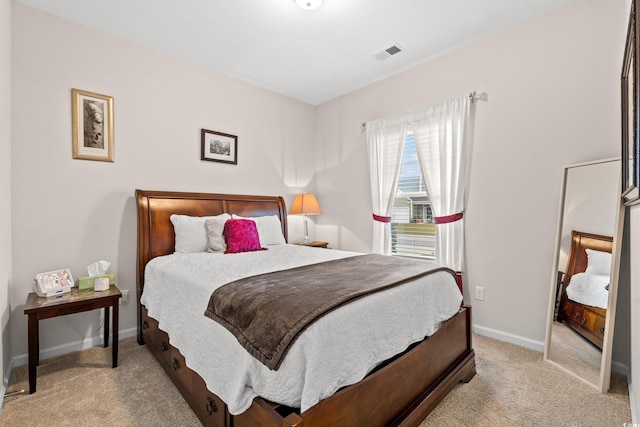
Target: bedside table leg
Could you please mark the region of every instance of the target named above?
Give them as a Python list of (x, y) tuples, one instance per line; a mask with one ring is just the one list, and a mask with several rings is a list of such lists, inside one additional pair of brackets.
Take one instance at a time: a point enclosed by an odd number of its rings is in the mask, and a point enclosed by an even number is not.
[(29, 383), (29, 393), (31, 394), (36, 392), (36, 379), (37, 369), (36, 369), (39, 359), (39, 340), (38, 321), (35, 315), (30, 315), (28, 318), (28, 353), (29, 365), (28, 369)]
[(35, 352), (36, 366), (39, 366), (39, 322), (36, 318), (35, 323)]
[(109, 317), (110, 313), (110, 309), (108, 306), (104, 308), (104, 338), (103, 347), (108, 347), (109, 339), (109, 321), (110, 323)]
[(116, 300), (113, 306), (113, 330), (112, 335), (113, 333), (112, 344), (112, 368), (116, 368), (118, 364), (118, 346), (119, 340), (118, 336), (119, 320), (119, 300)]

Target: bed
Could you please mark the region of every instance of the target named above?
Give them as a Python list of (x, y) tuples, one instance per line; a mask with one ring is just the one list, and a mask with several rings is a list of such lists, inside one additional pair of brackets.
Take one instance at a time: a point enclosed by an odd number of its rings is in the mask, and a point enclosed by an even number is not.
[(560, 308), (558, 312), (558, 321), (562, 322), (597, 347), (602, 350), (605, 328), (606, 310), (608, 302), (608, 287), (610, 274), (611, 256), (613, 241), (612, 237), (572, 230), (571, 243), (566, 269), (561, 284)]
[[(339, 388), (335, 393), (304, 409), (276, 402), (259, 395), (253, 398), (248, 408), (240, 413), (230, 409), (226, 402), (210, 389), (217, 389), (191, 356), (185, 357), (181, 351), (185, 337), (166, 332), (174, 330), (174, 326), (157, 320), (141, 302), (138, 306), (138, 343), (147, 345), (203, 424), (207, 426), (326, 426), (340, 425), (361, 426), (391, 425), (406, 426), (418, 425), (457, 383), (469, 381), (475, 375), (475, 357), (471, 342), (471, 312), (469, 307), (457, 307), (454, 315), (440, 325), (436, 332), (425, 339), (414, 343), (407, 349), (390, 357), (354, 384)], [(176, 244), (171, 215), (207, 216), (225, 213), (246, 217), (276, 216), (279, 220), (283, 236), (287, 236), (286, 208), (282, 197), (150, 191), (136, 190), (138, 217), (138, 248), (137, 293), (138, 301), (142, 301), (145, 284), (145, 271), (149, 263), (158, 263), (170, 258)], [(303, 248), (317, 254), (334, 252), (325, 249)], [(185, 292), (166, 297), (175, 300)]]

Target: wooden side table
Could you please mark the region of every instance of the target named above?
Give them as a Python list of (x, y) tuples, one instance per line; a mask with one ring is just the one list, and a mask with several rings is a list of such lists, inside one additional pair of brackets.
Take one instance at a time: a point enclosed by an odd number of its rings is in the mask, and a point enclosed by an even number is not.
[(305, 246), (323, 248), (328, 248), (328, 242), (317, 241), (313, 241), (309, 243), (298, 243), (298, 245)]
[(112, 368), (117, 367), (118, 347), (118, 339), (119, 299), (123, 296), (116, 285), (111, 285), (108, 291), (95, 292), (91, 289), (80, 290), (74, 287), (70, 292), (58, 296), (46, 298), (33, 293), (29, 294), (25, 305), (24, 312), (28, 317), (28, 353), (29, 365), (28, 369), (29, 379), (29, 394), (36, 393), (36, 368), (39, 363), (39, 321), (45, 319), (104, 308), (104, 347), (108, 347), (109, 335), (109, 318), (110, 308), (113, 308), (112, 327), (113, 332), (112, 347)]

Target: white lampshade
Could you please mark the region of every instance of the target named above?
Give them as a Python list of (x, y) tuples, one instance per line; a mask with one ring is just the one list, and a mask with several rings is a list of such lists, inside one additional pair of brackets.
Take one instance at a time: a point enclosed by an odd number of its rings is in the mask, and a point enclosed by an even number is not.
[(301, 8), (308, 10), (316, 9), (318, 7), (322, 4), (323, 0), (294, 0), (297, 5)]

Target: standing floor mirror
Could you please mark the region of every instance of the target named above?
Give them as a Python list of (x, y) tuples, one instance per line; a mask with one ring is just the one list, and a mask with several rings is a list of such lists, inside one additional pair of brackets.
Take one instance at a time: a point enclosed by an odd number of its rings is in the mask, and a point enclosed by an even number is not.
[(563, 173), (548, 313), (544, 359), (603, 392), (608, 391), (610, 387), (612, 346), (617, 294), (620, 252), (624, 210), (620, 196), (621, 164), (619, 159), (606, 159), (564, 167)]

